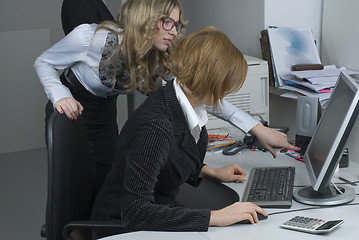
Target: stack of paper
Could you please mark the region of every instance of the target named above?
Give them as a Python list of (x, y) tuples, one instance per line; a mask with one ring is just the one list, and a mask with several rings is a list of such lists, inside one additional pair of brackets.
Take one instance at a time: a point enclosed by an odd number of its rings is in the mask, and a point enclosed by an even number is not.
[(291, 91), (282, 95), (284, 97), (292, 98), (296, 98), (298, 93), (307, 96), (314, 97), (318, 98), (322, 105), (330, 98), (331, 92), (335, 85), (341, 71), (345, 72), (349, 74), (355, 74), (356, 72), (351, 71), (344, 68), (337, 69), (335, 65), (328, 65), (330, 66), (325, 66), (323, 70), (299, 71), (292, 71), (280, 74), (280, 77), (283, 81), (283, 85), (279, 88)]
[(343, 68), (338, 70), (335, 65), (325, 66), (323, 70), (291, 71), (291, 66), (299, 64), (322, 64), (319, 56), (312, 33), (310, 29), (282, 28), (268, 28), (268, 34), (269, 44), (275, 82), (275, 86), (290, 92), (280, 95), (284, 97), (296, 98), (298, 94), (318, 98), (322, 105), (329, 99), (331, 92), (335, 85), (341, 71), (345, 71), (350, 74), (354, 73)]

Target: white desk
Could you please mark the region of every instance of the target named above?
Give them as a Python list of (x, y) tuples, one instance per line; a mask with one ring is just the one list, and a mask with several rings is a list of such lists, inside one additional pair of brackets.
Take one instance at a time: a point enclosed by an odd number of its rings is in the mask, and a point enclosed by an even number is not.
[[(292, 239), (290, 240), (317, 239), (324, 236), (327, 239), (356, 239), (359, 235), (358, 221), (359, 205), (352, 206), (348, 205), (326, 208), (305, 210), (313, 207), (308, 205), (300, 204), (293, 200), (293, 206), (289, 209), (279, 209), (267, 208), (265, 209), (270, 215), (267, 220), (263, 220), (256, 224), (238, 224), (226, 227), (210, 227), (208, 232), (149, 232), (143, 231), (113, 236), (102, 239), (111, 240), (138, 240), (149, 239), (158, 240), (167, 239), (165, 240), (194, 239), (198, 240), (207, 239), (216, 240), (245, 238), (254, 239)], [(273, 166), (286, 166), (290, 165), (296, 167), (295, 186), (310, 185), (309, 180), (304, 163), (295, 160), (283, 154), (278, 153), (278, 157), (274, 160), (268, 152), (257, 151), (253, 152), (248, 150), (234, 156), (225, 156), (220, 153), (215, 153), (207, 155), (205, 162), (212, 167), (219, 167), (234, 163), (238, 163), (248, 173), (252, 167)], [(299, 232), (283, 229), (279, 227), (282, 223), (297, 215), (322, 218), (326, 220), (343, 219), (344, 223), (337, 229), (327, 234), (317, 235)], [(340, 169), (339, 175), (344, 178), (353, 182), (359, 180), (359, 164), (350, 162), (349, 167)], [(236, 191), (242, 197), (246, 184), (247, 183), (224, 183)], [(350, 203), (359, 203), (359, 197)], [(359, 185), (353, 188), (359, 193)], [(339, 180), (334, 180), (334, 182), (342, 182)], [(288, 213), (272, 214), (275, 213), (284, 212)]]

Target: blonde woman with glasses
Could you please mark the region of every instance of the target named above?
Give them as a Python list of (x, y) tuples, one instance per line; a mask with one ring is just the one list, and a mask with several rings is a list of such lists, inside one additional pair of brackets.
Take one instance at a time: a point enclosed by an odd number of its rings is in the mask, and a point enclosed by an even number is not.
[[(116, 103), (118, 94), (126, 94), (134, 90), (138, 90), (145, 94), (153, 91), (157, 88), (154, 79), (155, 74), (161, 74), (164, 78), (169, 72), (169, 61), (173, 50), (173, 46), (180, 36), (181, 30), (185, 23), (182, 18), (182, 9), (177, 0), (128, 0), (121, 8), (120, 12), (115, 22), (107, 21), (97, 24), (81, 24), (62, 39), (43, 53), (36, 59), (35, 66), (38, 76), (51, 103), (47, 108), (45, 124), (55, 108), (59, 113), (64, 114), (71, 120), (76, 120), (78, 116), (82, 115), (86, 123), (91, 157), (96, 164), (97, 184), (97, 189), (100, 187), (115, 157), (116, 140), (118, 136), (118, 128), (116, 120), (117, 114)], [(59, 75), (58, 70), (63, 70), (63, 74)]]

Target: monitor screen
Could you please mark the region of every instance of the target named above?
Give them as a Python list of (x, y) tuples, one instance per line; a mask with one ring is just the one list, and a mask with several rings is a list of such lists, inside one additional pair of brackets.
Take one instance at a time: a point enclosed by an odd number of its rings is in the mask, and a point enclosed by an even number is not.
[[(332, 189), (331, 182), (333, 176), (342, 155), (347, 139), (359, 113), (359, 86), (348, 74), (341, 73), (327, 105), (304, 155), (304, 159), (306, 166), (312, 185), (309, 191), (314, 191), (315, 193), (302, 192), (302, 195), (309, 195), (305, 197), (311, 198), (315, 197), (319, 198), (319, 202), (325, 201), (331, 199), (330, 195), (336, 195), (336, 191)], [(332, 203), (326, 203), (322, 205), (331, 204)], [(326, 198), (326, 200), (320, 199), (321, 198)]]

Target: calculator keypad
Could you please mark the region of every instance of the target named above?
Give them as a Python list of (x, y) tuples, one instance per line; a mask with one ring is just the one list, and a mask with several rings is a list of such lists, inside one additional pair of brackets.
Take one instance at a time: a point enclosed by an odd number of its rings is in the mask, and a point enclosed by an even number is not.
[(283, 224), (284, 225), (292, 226), (294, 227), (310, 229), (314, 229), (318, 228), (322, 223), (323, 225), (324, 220), (315, 218), (304, 217), (300, 216), (296, 216)]

